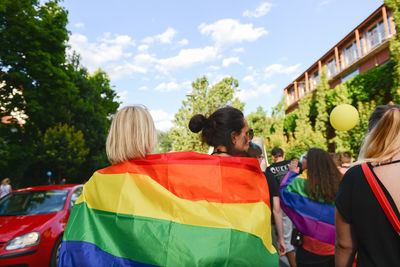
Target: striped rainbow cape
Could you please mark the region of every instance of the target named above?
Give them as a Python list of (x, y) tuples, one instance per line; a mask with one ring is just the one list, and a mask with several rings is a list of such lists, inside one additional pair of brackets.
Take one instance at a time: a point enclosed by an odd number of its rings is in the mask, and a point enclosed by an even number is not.
[(334, 203), (330, 204), (324, 203), (323, 200), (315, 201), (309, 198), (305, 191), (306, 176), (304, 173), (299, 175), (297, 173), (289, 171), (281, 183), (281, 207), (291, 220), (299, 231), (313, 238), (326, 243), (335, 244), (335, 210)]
[(221, 157), (189, 152), (171, 153), (150, 155), (144, 160), (132, 160), (97, 171), (85, 185), (82, 194), (73, 207), (63, 238), (60, 254), (59, 266), (223, 266), (278, 266), (278, 257), (276, 251), (272, 245), (268, 185), (255, 159), (234, 157)]

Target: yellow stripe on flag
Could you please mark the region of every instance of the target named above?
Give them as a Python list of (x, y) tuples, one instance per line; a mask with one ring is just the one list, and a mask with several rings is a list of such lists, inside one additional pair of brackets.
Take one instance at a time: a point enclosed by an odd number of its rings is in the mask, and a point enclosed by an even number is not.
[(266, 248), (272, 253), (277, 252), (272, 245), (270, 223), (271, 213), (269, 208), (264, 202), (248, 203), (221, 203), (209, 202), (204, 200), (198, 201), (192, 201), (179, 198), (149, 177), (145, 175), (127, 173), (123, 174), (105, 174), (95, 173), (91, 179), (85, 184), (83, 193), (76, 203), (86, 202), (89, 208), (111, 212), (163, 219), (176, 222), (181, 224), (220, 228), (228, 228), (250, 233), (261, 238)]

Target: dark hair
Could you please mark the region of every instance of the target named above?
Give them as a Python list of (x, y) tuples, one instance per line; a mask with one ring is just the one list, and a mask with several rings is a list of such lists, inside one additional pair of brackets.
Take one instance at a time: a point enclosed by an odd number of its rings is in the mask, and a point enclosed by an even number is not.
[(375, 109), (371, 114), (369, 118), (368, 129), (370, 132), (380, 120), (386, 112), (390, 109), (395, 108), (400, 109), (400, 105), (378, 105)]
[(247, 156), (249, 157), (256, 158), (260, 158), (262, 155), (262, 150), (260, 146), (252, 142), (251, 142), (249, 146), (249, 148), (247, 152)]
[(271, 155), (277, 157), (281, 157), (285, 154), (284, 153), (282, 149), (278, 147), (274, 147), (271, 152)]
[(328, 152), (318, 148), (310, 148), (307, 153), (307, 179), (305, 183), (305, 190), (307, 194), (313, 199), (317, 201), (322, 198), (326, 203), (330, 203), (334, 202), (340, 181), (342, 176), (334, 162)]
[(341, 162), (340, 155), (336, 153), (332, 152), (329, 153), (329, 154), (336, 166), (341, 166)]
[(352, 159), (351, 154), (350, 152), (343, 152), (341, 153), (340, 154), (340, 161), (342, 164), (345, 163), (351, 163)]
[(206, 143), (211, 146), (215, 146), (222, 145), (226, 147), (229, 153), (233, 153), (233, 145), (231, 135), (232, 133), (239, 134), (244, 126), (244, 118), (243, 113), (239, 110), (233, 107), (227, 106), (217, 110), (213, 113), (207, 118), (203, 114), (198, 114), (192, 117), (189, 123), (189, 128), (192, 132), (197, 133), (202, 131), (201, 135), (201, 139), (202, 143)]

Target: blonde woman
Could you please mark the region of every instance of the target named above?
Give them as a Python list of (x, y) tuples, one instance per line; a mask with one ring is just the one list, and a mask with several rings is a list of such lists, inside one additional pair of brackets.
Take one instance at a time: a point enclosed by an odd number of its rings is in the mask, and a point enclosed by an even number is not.
[(10, 178), (5, 178), (4, 180), (3, 178), (0, 188), (0, 198), (1, 198), (6, 195), (10, 193), (11, 193), (12, 189), (12, 186), (9, 184), (11, 183)]
[(151, 115), (145, 107), (137, 105), (138, 106), (131, 106), (125, 107), (118, 111), (113, 120), (106, 143), (106, 150), (109, 161), (114, 165), (133, 159), (143, 159), (154, 151), (157, 143), (157, 132)]
[[(400, 175), (400, 105), (383, 105), (377, 107), (370, 117), (369, 122), (369, 132), (361, 147), (357, 163), (346, 172), (340, 185), (336, 200), (336, 212), (335, 216), (336, 230), (336, 249), (335, 258), (336, 266), (351, 266), (354, 260), (355, 255), (357, 251), (357, 266), (400, 266), (400, 236), (396, 231), (390, 220), (372, 189), (381, 190), (382, 194), (388, 201), (386, 207), (392, 210), (394, 218), (400, 219)], [(370, 187), (370, 181), (374, 181), (375, 187)], [(367, 163), (367, 165), (358, 165), (362, 163)]]
[[(136, 221), (134, 215), (123, 214), (128, 212), (120, 212), (120, 206), (134, 207), (137, 203), (131, 201), (130, 192), (126, 192), (126, 188), (133, 184), (132, 180), (127, 171), (119, 171), (122, 166), (132, 166), (137, 160), (146, 164), (148, 155), (153, 152), (157, 141), (157, 134), (155, 126), (149, 111), (143, 106), (136, 105), (125, 107), (118, 111), (113, 119), (106, 142), (106, 150), (108, 158), (112, 166), (96, 171), (84, 186), (80, 198), (75, 202), (64, 233), (60, 253), (59, 266), (93, 266), (97, 265), (106, 266), (116, 265), (121, 266), (134, 266), (132, 262), (120, 256), (120, 250), (132, 244), (125, 240), (131, 240), (135, 237), (134, 230)], [(110, 243), (114, 249), (114, 255), (109, 254)], [(103, 238), (107, 240), (107, 246), (101, 246)], [(108, 210), (105, 206), (115, 208), (115, 210)], [(84, 229), (84, 235), (80, 234), (81, 229)], [(91, 239), (95, 235), (95, 240)]]

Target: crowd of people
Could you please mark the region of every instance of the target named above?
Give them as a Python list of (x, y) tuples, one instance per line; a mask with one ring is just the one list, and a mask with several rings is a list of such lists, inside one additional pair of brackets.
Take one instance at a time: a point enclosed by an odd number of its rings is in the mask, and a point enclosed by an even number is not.
[[(352, 163), (352, 155), (348, 152), (333, 154), (319, 148), (310, 148), (298, 159), (285, 159), (284, 151), (278, 147), (273, 148), (271, 152), (273, 163), (263, 172), (268, 186), (273, 241), (280, 259), (279, 266), (340, 266), (400, 266), (400, 182), (398, 174), (400, 170), (400, 105), (383, 105), (376, 107), (369, 120), (368, 131), (360, 149), (356, 162)], [(213, 148), (210, 157), (248, 157), (257, 158), (261, 164), (264, 152), (262, 147), (252, 142), (254, 132), (250, 128), (242, 112), (234, 107), (224, 107), (217, 110), (209, 116), (198, 114), (192, 117), (188, 126), (193, 133), (200, 133), (201, 142)], [(134, 159), (146, 160), (148, 156), (153, 153), (156, 140), (154, 124), (148, 110), (142, 106), (124, 107), (115, 115), (107, 141), (107, 154), (112, 164), (122, 164)], [(9, 179), (4, 179), (1, 186), (1, 194), (10, 190)]]

